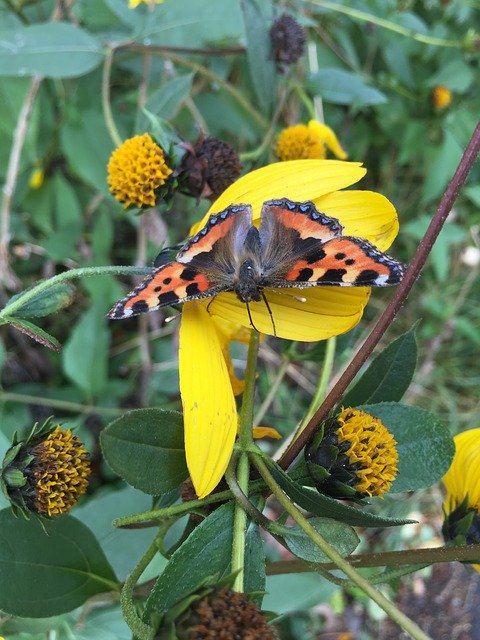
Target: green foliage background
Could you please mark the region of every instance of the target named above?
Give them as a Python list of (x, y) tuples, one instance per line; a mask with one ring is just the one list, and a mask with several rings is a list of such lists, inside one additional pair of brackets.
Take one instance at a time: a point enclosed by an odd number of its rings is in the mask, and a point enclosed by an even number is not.
[[(361, 188), (378, 190), (395, 203), (402, 228), (393, 252), (406, 261), (411, 257), (474, 129), (480, 108), (479, 81), (479, 9), (468, 0), (394, 0), (279, 2), (244, 0), (167, 0), (161, 5), (130, 10), (126, 0), (77, 0), (60, 9), (54, 2), (10, 0), (0, 6), (0, 178), (5, 181), (17, 121), (34, 76), (41, 78), (21, 155), (9, 222), (11, 266), (22, 289), (63, 270), (82, 266), (150, 264), (162, 246), (183, 240), (209, 205), (177, 194), (170, 209), (156, 216), (148, 214), (147, 242), (139, 241), (139, 217), (113, 200), (106, 183), (106, 163), (115, 146), (109, 133), (107, 100), (122, 139), (158, 126), (194, 143), (200, 126), (245, 154), (244, 170), (274, 161), (274, 137), (283, 126), (311, 118), (303, 96), (322, 98), (325, 122), (335, 130), (351, 160), (364, 162), (369, 171)], [(123, 483), (125, 460), (100, 456), (99, 434), (109, 422), (136, 406), (179, 410), (175, 323), (164, 326), (153, 318), (150, 327), (152, 370), (147, 377), (135, 320), (111, 324), (105, 313), (133, 281), (104, 276), (83, 279), (75, 288), (65, 285), (56, 292), (55, 315), (35, 301), (22, 317), (36, 322), (64, 346), (59, 353), (52, 352), (9, 327), (1, 327), (0, 449), (6, 450), (12, 435), (51, 415), (78, 433), (92, 452), (94, 471), (91, 493), (73, 516), (90, 527), (100, 543), (99, 575), (123, 579), (154, 535), (147, 529), (133, 533), (110, 528), (112, 519), (151, 508), (149, 478), (136, 490)], [(453, 433), (479, 425), (475, 395), (479, 382), (477, 351), (480, 345), (479, 265), (466, 262), (465, 249), (479, 244), (480, 170), (477, 164), (431, 254), (429, 263), (388, 338), (403, 335), (418, 319), (419, 365), (406, 397), (409, 402), (437, 414)], [(114, 599), (87, 616), (84, 627), (74, 629), (82, 610), (47, 620), (7, 619), (0, 628), (7, 638), (44, 638), (48, 630), (57, 629), (57, 638), (131, 638)], [(263, 420), (289, 434), (308, 404), (323, 354), (322, 345), (312, 345), (298, 355), (296, 381), (288, 376)], [(336, 588), (312, 573), (269, 577), (263, 608), (285, 614), (328, 600)], [(268, 28), (285, 9), (308, 30), (309, 51), (285, 76), (278, 73), (269, 51)], [(337, 372), (341, 371), (390, 294), (382, 291), (373, 297), (361, 326), (339, 340)], [(266, 395), (285, 345), (272, 341), (258, 382), (260, 398)], [(452, 91), (452, 103), (443, 110), (432, 106), (431, 91), (440, 84)], [(302, 638), (302, 618), (292, 617), (282, 624), (285, 637)], [(355, 397), (355, 402), (399, 401), (400, 397)], [(38, 188), (31, 186), (32, 174), (40, 168), (45, 178)], [(148, 444), (149, 432), (138, 434), (138, 449)], [(216, 525), (223, 531), (226, 508), (221, 508)], [(15, 292), (4, 287), (0, 292), (2, 304)], [(441, 512), (439, 492), (432, 492), (436, 511)], [(114, 428), (101, 437), (115, 439)], [(406, 370), (401, 362), (395, 380)], [(180, 526), (168, 535), (180, 537)], [(261, 148), (253, 161), (251, 151)], [(398, 491), (417, 487), (402, 485)]]

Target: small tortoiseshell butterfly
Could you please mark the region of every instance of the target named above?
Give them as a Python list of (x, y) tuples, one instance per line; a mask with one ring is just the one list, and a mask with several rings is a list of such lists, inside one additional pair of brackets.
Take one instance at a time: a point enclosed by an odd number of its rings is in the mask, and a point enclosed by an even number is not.
[(246, 304), (252, 326), (249, 303), (263, 299), (271, 315), (270, 308), (264, 293), (264, 289), (301, 288), (317, 286), (383, 286), (398, 284), (403, 276), (403, 266), (395, 260), (364, 239), (343, 235), (343, 228), (338, 220), (319, 212), (311, 202), (296, 203), (284, 198), (264, 202), (261, 213), (261, 223), (258, 229), (252, 223), (252, 208), (246, 204), (235, 204), (218, 213), (211, 215), (204, 227), (184, 244), (174, 260), (158, 267), (127, 296), (115, 304), (109, 314), (109, 318), (118, 319), (125, 318), (162, 307), (196, 299), (213, 297), (222, 292), (234, 292), (240, 301)]

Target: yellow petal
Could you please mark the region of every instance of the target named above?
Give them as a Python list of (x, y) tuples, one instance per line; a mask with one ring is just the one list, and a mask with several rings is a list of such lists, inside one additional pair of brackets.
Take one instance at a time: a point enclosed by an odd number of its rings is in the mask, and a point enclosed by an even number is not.
[(233, 203), (246, 203), (251, 204), (253, 211), (253, 220), (259, 219), (261, 207), (266, 200), (285, 197), (295, 201), (313, 200), (333, 191), (349, 186), (357, 182), (365, 175), (366, 171), (359, 163), (344, 162), (336, 160), (294, 160), (274, 163), (248, 173), (240, 178), (224, 191), (220, 197), (213, 203), (208, 212), (200, 222), (193, 227), (192, 233), (203, 227), (210, 215), (214, 212), (219, 212)]
[(282, 436), (274, 427), (257, 426), (252, 428), (252, 434), (254, 439), (268, 438), (277, 439), (277, 440), (282, 438)]
[(231, 341), (240, 341), (248, 344), (250, 337), (251, 331), (240, 325), (234, 324), (226, 319), (215, 316), (214, 323), (217, 333), (222, 351), (227, 367), (229, 374), (233, 392), (235, 396), (239, 395), (243, 392), (245, 385), (244, 380), (240, 379), (236, 376), (229, 348)]
[(308, 124), (308, 128), (323, 141), (334, 155), (341, 160), (348, 158), (348, 155), (342, 147), (334, 131), (329, 127), (323, 123), (321, 123), (316, 120), (311, 120)]
[(215, 326), (205, 307), (196, 303), (184, 303), (181, 322), (179, 353), (180, 387), (184, 414), (185, 446), (187, 464), (191, 478), (197, 494), (201, 498), (209, 494), (216, 486), (224, 474), (232, 453), (237, 427), (237, 412), (227, 367)]
[(350, 190), (331, 193), (313, 200), (320, 211), (328, 215), (339, 219), (344, 227), (344, 234), (362, 237), (370, 241), (382, 250), (386, 250), (392, 243), (398, 232), (399, 226), (396, 211), (391, 202), (381, 194), (369, 191)]
[[(296, 341), (313, 341), (322, 340), (346, 332), (355, 326), (360, 319), (369, 297), (369, 289), (364, 287), (347, 288), (339, 287), (315, 287), (303, 289), (266, 290), (266, 296), (272, 313), (275, 330), (268, 309), (263, 301), (249, 303), (254, 326), (262, 333)], [(225, 293), (217, 296), (209, 306), (209, 312), (213, 315), (218, 315), (248, 327), (250, 323), (246, 305), (238, 300), (234, 293)]]

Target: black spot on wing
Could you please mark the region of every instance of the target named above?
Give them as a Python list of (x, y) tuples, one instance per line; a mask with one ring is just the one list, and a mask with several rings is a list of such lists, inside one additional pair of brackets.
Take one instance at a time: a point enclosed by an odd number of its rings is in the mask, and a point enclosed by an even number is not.
[(346, 269), (340, 268), (338, 269), (329, 269), (320, 277), (317, 280), (318, 284), (323, 282), (328, 283), (340, 283), (343, 281), (343, 277), (346, 273)]
[(313, 269), (309, 268), (303, 268), (299, 273), (296, 279), (294, 280), (304, 282), (309, 281), (313, 274)]
[(149, 306), (147, 302), (143, 300), (139, 300), (134, 303), (131, 308), (133, 313), (134, 314), (138, 314), (140, 313), (149, 311)]
[(173, 291), (171, 291), (163, 294), (162, 294), (158, 297), (160, 306), (161, 305), (165, 305), (174, 304), (178, 302), (179, 298)]
[(379, 274), (377, 271), (370, 269), (365, 269), (356, 277), (355, 284), (370, 284), (374, 282), (378, 278)]
[(194, 269), (193, 269), (186, 267), (182, 272), (180, 275), (180, 278), (187, 281), (191, 281), (194, 280), (197, 275), (198, 272)]
[(186, 286), (186, 292), (187, 296), (196, 295), (200, 293), (199, 289), (198, 284), (199, 283), (193, 282)]

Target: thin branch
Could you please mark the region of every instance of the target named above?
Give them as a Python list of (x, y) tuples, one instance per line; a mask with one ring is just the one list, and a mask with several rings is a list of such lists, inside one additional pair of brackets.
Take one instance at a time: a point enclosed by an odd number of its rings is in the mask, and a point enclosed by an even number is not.
[(0, 279), (8, 289), (18, 289), (19, 281), (10, 268), (9, 259), (10, 225), (10, 216), (12, 203), (19, 172), (21, 155), (28, 129), (30, 118), (35, 100), (42, 80), (42, 76), (35, 76), (31, 79), (29, 87), (18, 116), (17, 123), (13, 138), (3, 192), (2, 204), (0, 214)]
[(279, 461), (280, 466), (285, 469), (290, 465), (307, 443), (319, 425), (327, 416), (341, 398), (350, 383), (371, 354), (378, 343), (391, 324), (404, 303), (421, 271), (456, 199), (475, 161), (480, 150), (480, 122), (476, 128), (466, 148), (455, 173), (448, 186), (433, 218), (412, 260), (407, 269), (404, 277), (384, 312), (380, 317), (369, 335), (346, 369), (342, 377), (328, 395), (318, 410), (300, 435), (285, 452)]

